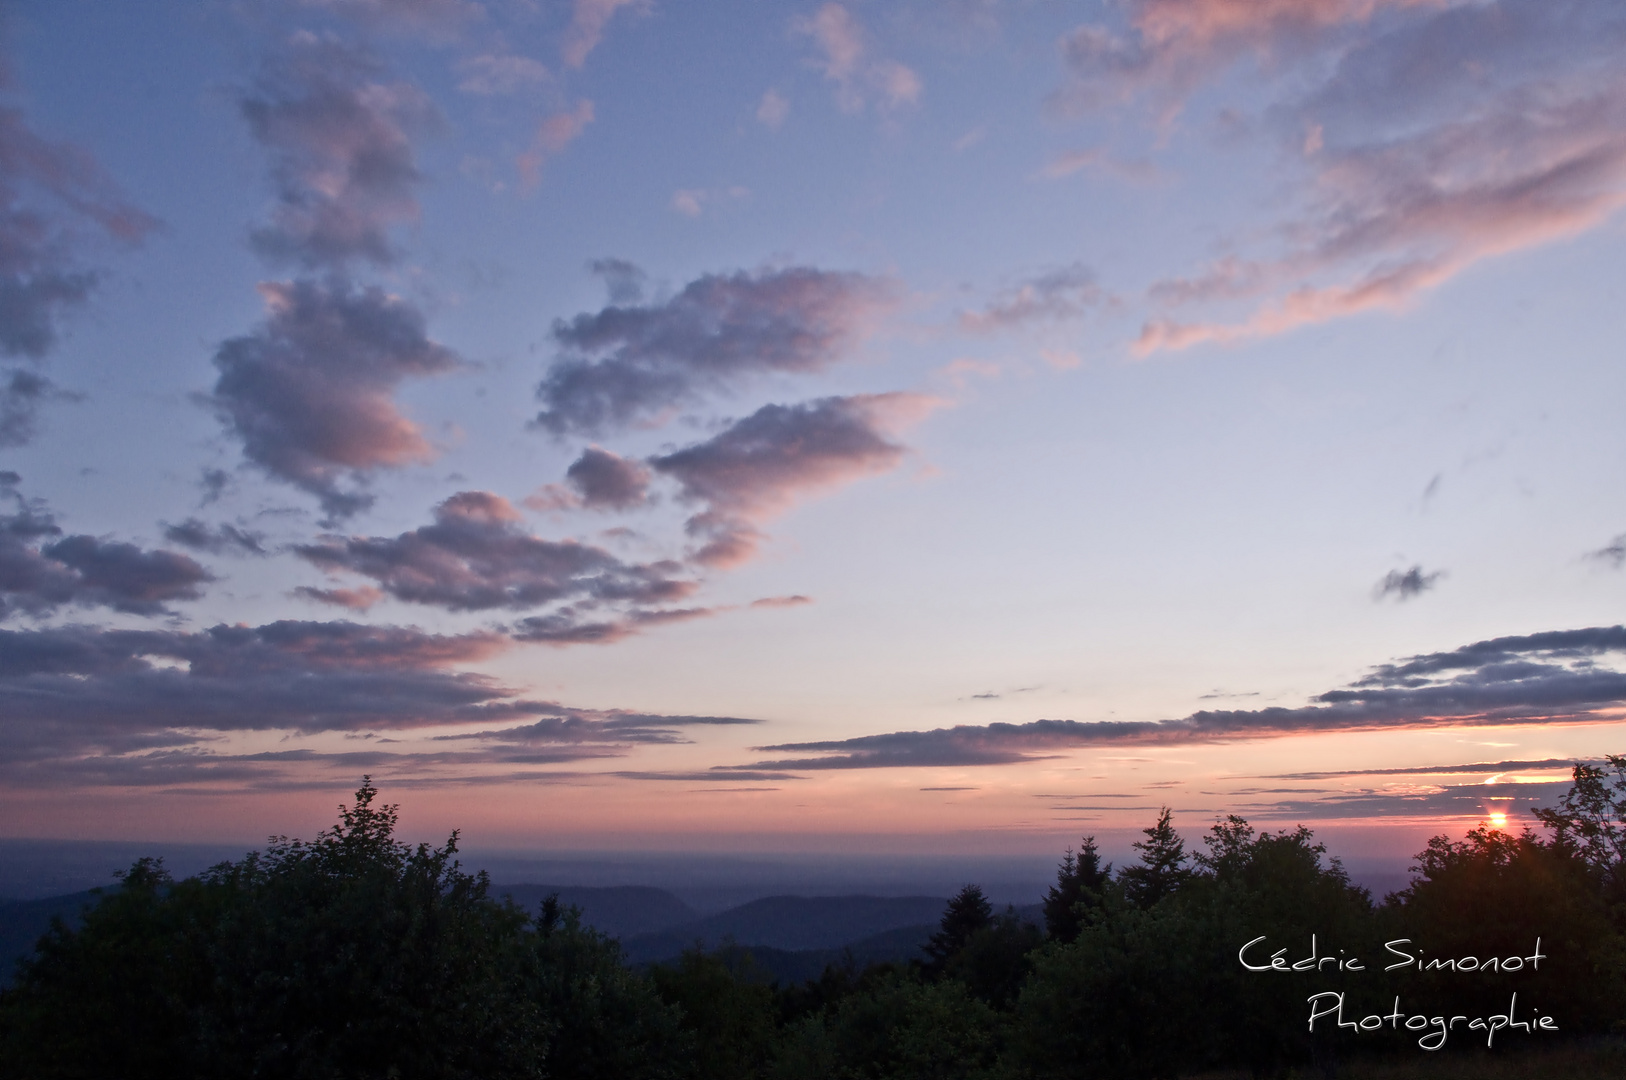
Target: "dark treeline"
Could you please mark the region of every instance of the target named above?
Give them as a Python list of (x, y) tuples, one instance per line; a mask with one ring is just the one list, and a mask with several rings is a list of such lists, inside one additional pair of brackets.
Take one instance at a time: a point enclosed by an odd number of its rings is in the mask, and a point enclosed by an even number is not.
[[(1223, 1068), (1274, 1076), (1303, 1065), (1324, 1071), (1372, 1053), (1423, 1056), (1432, 1017), (1444, 1016), (1444, 1054), (1486, 1053), (1487, 1032), (1470, 1021), (1510, 1013), (1533, 1029), (1501, 1029), (1495, 1053), (1621, 1030), (1626, 1004), (1626, 757), (1609, 757), (1607, 769), (1576, 765), (1573, 787), (1555, 808), (1535, 811), (1542, 832), (1474, 829), (1460, 842), (1437, 836), (1418, 857), (1409, 888), (1376, 904), (1305, 829), (1264, 833), (1230, 816), (1189, 847), (1163, 811), (1126, 867), (1104, 865), (1092, 839), (1063, 857), (1039, 927), (994, 909), (975, 885), (954, 896), (919, 960), (904, 964), (830, 966), (815, 982), (776, 986), (736, 947), (639, 971), (624, 965), (618, 945), (551, 900), (533, 914), (492, 898), (488, 880), (458, 867), (456, 834), (440, 849), (395, 840), (396, 814), (366, 781), (336, 825), (309, 842), (278, 838), (263, 851), (176, 882), (155, 861), (141, 860), (72, 929), (58, 923), (0, 997), (0, 1076), (36, 1078), (697, 1078), (865, 1078), (953, 1078), (1170, 1077)], [(1372, 1031), (1337, 1027), (1335, 993), (1345, 994), (1345, 1023), (1396, 1013)], [(1311, 994), (1330, 1012), (1308, 1031)], [(1493, 957), (1521, 970), (1469, 971)], [(1421, 962), (1383, 972), (1408, 954)]]

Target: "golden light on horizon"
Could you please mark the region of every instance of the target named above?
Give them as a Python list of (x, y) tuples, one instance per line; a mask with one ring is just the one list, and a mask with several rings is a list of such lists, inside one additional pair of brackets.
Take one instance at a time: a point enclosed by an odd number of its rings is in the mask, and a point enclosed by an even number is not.
[(1507, 816), (1504, 812), (1498, 811), (1494, 811), (1489, 814), (1489, 820), (1492, 827), (1496, 829), (1502, 829), (1506, 827), (1507, 823)]

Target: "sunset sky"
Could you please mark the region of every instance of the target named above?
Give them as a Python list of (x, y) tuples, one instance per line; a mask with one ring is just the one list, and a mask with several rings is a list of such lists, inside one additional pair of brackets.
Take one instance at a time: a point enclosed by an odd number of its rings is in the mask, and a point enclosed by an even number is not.
[(12, 837), (233, 841), (313, 832), (369, 772), (415, 835), (540, 850), (1044, 852), (1091, 833), (1123, 840), (1168, 805), (1193, 834), (1229, 812), (1273, 828), (1307, 823), (1339, 851), (1396, 853), (1562, 791), (1572, 762), (1626, 751), (1626, 276), (1626, 7), (1614, 0), (956, 0), (751, 3), (656, 0), (19, 0), (4, 7), (0, 148), (0, 833)]

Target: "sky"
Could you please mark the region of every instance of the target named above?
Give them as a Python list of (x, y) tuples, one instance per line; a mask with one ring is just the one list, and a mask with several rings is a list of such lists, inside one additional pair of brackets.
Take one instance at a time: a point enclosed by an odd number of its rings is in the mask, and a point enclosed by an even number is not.
[(1267, 829), (1308, 824), (1336, 853), (1405, 856), (1432, 834), (1521, 820), (1566, 787), (1572, 763), (1626, 750), (1625, 396), (1626, 9), (1611, 0), (966, 0), (676, 4), (668, 0), (13, 0), (0, 11), (0, 826), (7, 837), (216, 842), (315, 832), (365, 773), (401, 808), (403, 829), (517, 851), (1054, 852), (1088, 834), (1123, 846), (1166, 805), (1189, 836), (1234, 812)]

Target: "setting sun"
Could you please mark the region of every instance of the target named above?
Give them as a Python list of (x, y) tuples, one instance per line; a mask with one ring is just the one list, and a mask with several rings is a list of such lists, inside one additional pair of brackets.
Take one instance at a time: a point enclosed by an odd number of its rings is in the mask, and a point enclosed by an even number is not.
[(1507, 822), (1507, 815), (1499, 811), (1489, 813), (1489, 820), (1492, 827), (1498, 829), (1506, 828)]

